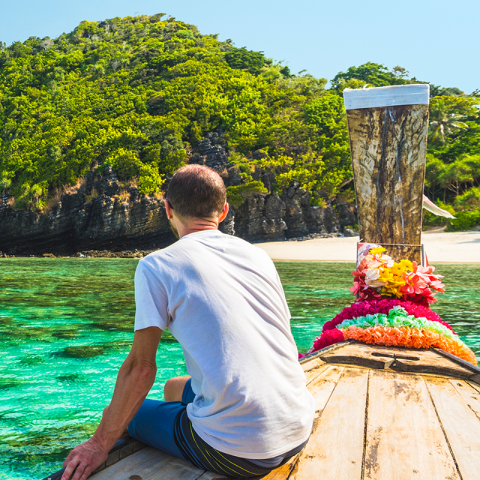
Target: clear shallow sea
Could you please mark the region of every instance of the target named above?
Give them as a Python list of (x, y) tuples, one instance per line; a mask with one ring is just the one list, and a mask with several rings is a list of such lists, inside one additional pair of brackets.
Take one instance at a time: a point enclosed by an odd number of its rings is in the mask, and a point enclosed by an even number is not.
[[(58, 469), (69, 450), (92, 434), (112, 393), (117, 372), (131, 345), (134, 313), (133, 276), (137, 261), (132, 259), (0, 259), (0, 480), (39, 480)], [(353, 300), (350, 293), (352, 265), (343, 263), (285, 263), (277, 263), (292, 315), (292, 330), (300, 351), (308, 350), (323, 324)], [(480, 265), (439, 265), (438, 272), (445, 275), (447, 292), (433, 307), (480, 356)], [(163, 385), (169, 377), (186, 373), (181, 348), (167, 332), (163, 337), (157, 358), (159, 368), (156, 382), (150, 394), (151, 398), (162, 398)]]

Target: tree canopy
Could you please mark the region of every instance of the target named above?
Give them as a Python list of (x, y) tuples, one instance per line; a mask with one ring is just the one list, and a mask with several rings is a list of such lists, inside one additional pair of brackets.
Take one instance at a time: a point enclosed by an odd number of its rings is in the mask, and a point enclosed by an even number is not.
[[(342, 93), (345, 88), (421, 83), (399, 65), (390, 70), (383, 65), (370, 62), (337, 74), (327, 89), (327, 79), (316, 78), (304, 72), (294, 76), (286, 66), (265, 57), (263, 53), (235, 47), (230, 39), (222, 43), (215, 35), (202, 35), (195, 26), (159, 15), (115, 18), (99, 22), (83, 22), (71, 32), (54, 39), (31, 37), (27, 41), (0, 46), (0, 193), (7, 192), (14, 200), (15, 208), (43, 209), (56, 189), (75, 184), (90, 171), (111, 166), (122, 181), (136, 180), (140, 193), (145, 195), (158, 193), (165, 179), (187, 160), (199, 141), (220, 128), (231, 152), (229, 161), (238, 167), (247, 190), (265, 191), (251, 173), (256, 169), (273, 172), (276, 181), (267, 188), (280, 190), (296, 179), (311, 195), (312, 202), (321, 205), (324, 198), (342, 195), (352, 199), (352, 174)], [(476, 204), (466, 192), (479, 185), (478, 156), (480, 152), (480, 125), (477, 94), (466, 95), (458, 89), (432, 86), (432, 118), (426, 186), (433, 200), (439, 198), (457, 208)]]

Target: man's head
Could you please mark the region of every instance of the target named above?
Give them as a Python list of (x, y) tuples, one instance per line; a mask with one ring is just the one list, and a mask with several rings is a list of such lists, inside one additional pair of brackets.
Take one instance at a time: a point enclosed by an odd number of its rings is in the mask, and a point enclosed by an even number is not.
[[(171, 223), (173, 232), (179, 237), (192, 232), (207, 229), (218, 228), (218, 223), (224, 219), (228, 212), (228, 205), (226, 201), (226, 190), (222, 178), (213, 170), (207, 167), (199, 165), (188, 165), (177, 170), (169, 184), (166, 200), (167, 215)], [(189, 232), (183, 233), (178, 230), (184, 230)]]

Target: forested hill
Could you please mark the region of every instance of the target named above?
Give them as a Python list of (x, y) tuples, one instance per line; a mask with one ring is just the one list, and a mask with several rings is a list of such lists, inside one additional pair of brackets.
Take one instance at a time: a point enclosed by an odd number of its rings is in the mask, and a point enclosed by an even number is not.
[[(14, 209), (46, 210), (68, 186), (78, 185), (91, 169), (101, 174), (109, 165), (126, 186), (134, 184), (142, 195), (159, 195), (164, 181), (179, 166), (189, 161), (203, 139), (214, 131), (228, 154), (228, 163), (239, 171), (229, 189), (231, 200), (238, 204), (248, 192), (282, 191), (295, 179), (309, 192), (312, 205), (324, 205), (324, 199), (338, 197), (353, 200), (352, 177), (342, 89), (420, 82), (399, 66), (390, 71), (382, 65), (370, 63), (339, 73), (326, 88), (327, 80), (315, 78), (306, 73), (292, 74), (288, 68), (265, 57), (263, 53), (235, 47), (231, 41), (220, 42), (215, 35), (202, 35), (195, 26), (160, 15), (116, 18), (100, 22), (82, 22), (74, 31), (54, 39), (33, 37), (9, 46), (0, 43), (0, 191)], [(427, 192), (433, 200), (439, 200), (480, 220), (480, 127), (478, 92), (467, 95), (457, 89), (432, 86), (431, 129), (427, 175)], [(263, 186), (257, 171), (267, 172), (273, 180)]]

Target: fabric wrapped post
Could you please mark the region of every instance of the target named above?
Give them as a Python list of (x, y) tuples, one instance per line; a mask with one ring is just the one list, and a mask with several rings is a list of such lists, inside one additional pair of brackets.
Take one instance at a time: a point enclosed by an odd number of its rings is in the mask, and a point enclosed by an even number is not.
[(421, 263), (422, 204), (425, 172), (428, 120), (429, 85), (407, 85), (353, 90), (345, 89), (344, 94), (355, 183), (360, 235), (361, 240), (366, 242), (391, 245), (390, 254), (396, 261), (403, 257)]

